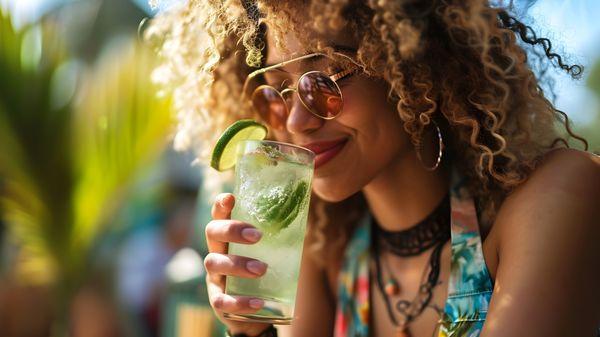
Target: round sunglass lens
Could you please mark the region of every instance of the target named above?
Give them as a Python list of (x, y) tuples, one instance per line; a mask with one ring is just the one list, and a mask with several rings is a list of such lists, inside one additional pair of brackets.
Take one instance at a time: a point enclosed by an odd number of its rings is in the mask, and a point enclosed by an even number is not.
[(273, 87), (263, 86), (255, 90), (252, 96), (252, 105), (261, 118), (274, 129), (281, 130), (285, 128), (287, 117), (287, 108), (283, 99), (279, 93)]
[(300, 79), (298, 83), (298, 93), (304, 104), (313, 112), (326, 119), (330, 119), (336, 116), (341, 112), (343, 103), (341, 92), (337, 84), (324, 73), (315, 71), (304, 74)]

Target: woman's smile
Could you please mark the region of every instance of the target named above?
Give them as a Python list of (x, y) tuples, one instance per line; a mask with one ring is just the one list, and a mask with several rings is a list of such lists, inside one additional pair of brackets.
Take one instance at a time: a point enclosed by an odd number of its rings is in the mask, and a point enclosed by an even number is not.
[(321, 141), (317, 141), (313, 142), (303, 145), (303, 147), (308, 148), (316, 154), (315, 161), (315, 170), (324, 165), (338, 155), (342, 150), (348, 141), (348, 138), (339, 138), (334, 140)]

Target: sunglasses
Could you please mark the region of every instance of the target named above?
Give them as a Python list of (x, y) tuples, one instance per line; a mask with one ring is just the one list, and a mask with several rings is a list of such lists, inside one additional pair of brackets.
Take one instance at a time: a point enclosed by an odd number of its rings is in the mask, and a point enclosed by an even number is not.
[(325, 120), (335, 119), (343, 110), (343, 98), (341, 90), (337, 82), (342, 79), (356, 72), (360, 66), (348, 56), (340, 53), (332, 53), (354, 66), (330, 75), (322, 71), (313, 70), (303, 73), (298, 79), (295, 84), (280, 91), (271, 85), (263, 84), (255, 88), (251, 95), (247, 95), (248, 85), (252, 79), (269, 71), (278, 69), (292, 63), (312, 58), (323, 57), (333, 60), (330, 56), (320, 53), (312, 53), (257, 70), (249, 74), (244, 84), (242, 100), (249, 98), (253, 109), (269, 126), (277, 130), (284, 130), (289, 113), (287, 101), (295, 92), (303, 106), (315, 116)]

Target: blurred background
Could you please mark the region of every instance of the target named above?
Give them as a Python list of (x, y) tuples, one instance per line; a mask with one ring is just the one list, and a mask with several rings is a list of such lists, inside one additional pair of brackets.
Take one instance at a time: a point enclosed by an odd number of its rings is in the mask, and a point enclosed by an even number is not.
[[(190, 165), (194, 157), (192, 153), (176, 153), (170, 149), (174, 126), (169, 96), (152, 85), (151, 74), (157, 59), (139, 37), (147, 19), (177, 2), (162, 1), (159, 9), (151, 9), (145, 0), (0, 0), (0, 336), (222, 336), (222, 329), (215, 321), (208, 307), (203, 280), (203, 226), (209, 219), (209, 200), (202, 188), (202, 168)], [(534, 27), (539, 35), (549, 37), (558, 51), (571, 62), (586, 66), (584, 78), (575, 82), (558, 71), (549, 71), (547, 85), (554, 85), (554, 102), (570, 115), (575, 130), (588, 138), (592, 151), (600, 151), (600, 46), (600, 2), (593, 0), (525, 0), (514, 3), (519, 16)]]

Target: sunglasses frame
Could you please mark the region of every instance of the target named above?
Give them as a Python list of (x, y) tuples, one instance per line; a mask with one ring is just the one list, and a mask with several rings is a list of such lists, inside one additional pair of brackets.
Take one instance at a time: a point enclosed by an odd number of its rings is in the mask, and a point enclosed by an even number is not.
[[(271, 85), (263, 84), (254, 89), (250, 100), (258, 90), (266, 88), (274, 90), (282, 100), (286, 109), (287, 114), (289, 114), (289, 109), (284, 94), (294, 92), (297, 94), (300, 101), (309, 112), (317, 117), (326, 120), (330, 120), (335, 118), (341, 114), (343, 106), (343, 94), (337, 82), (340, 79), (358, 70), (355, 68), (351, 68), (329, 75), (321, 71), (313, 70), (308, 71), (302, 74), (295, 83), (295, 87), (288, 87), (281, 91), (278, 90)], [(340, 98), (342, 102), (342, 107), (336, 115), (329, 117), (322, 116), (309, 107), (304, 101), (298, 91), (298, 85), (305, 76), (314, 73), (322, 74), (333, 82), (340, 94)], [(292, 63), (319, 56), (323, 56), (332, 59), (329, 55), (322, 53), (311, 53), (260, 69), (254, 71), (249, 74), (246, 79), (242, 91), (242, 102), (247, 98), (247, 87), (251, 80), (257, 76), (272, 70), (277, 69)], [(362, 67), (350, 57), (344, 54), (337, 52), (332, 53), (349, 61), (359, 68)]]

